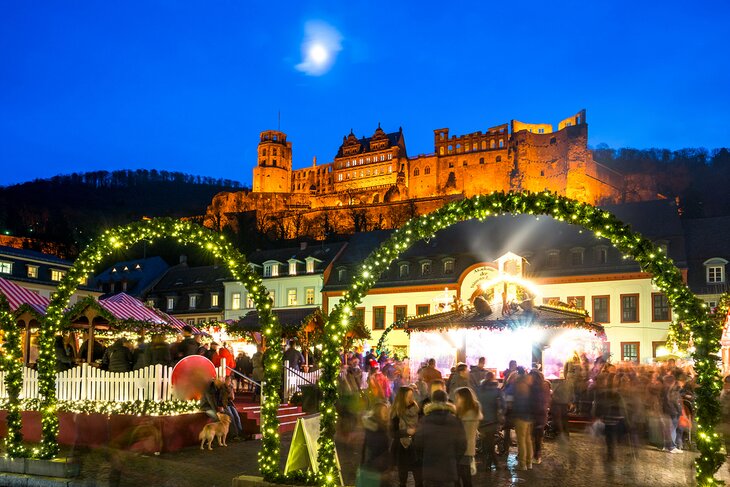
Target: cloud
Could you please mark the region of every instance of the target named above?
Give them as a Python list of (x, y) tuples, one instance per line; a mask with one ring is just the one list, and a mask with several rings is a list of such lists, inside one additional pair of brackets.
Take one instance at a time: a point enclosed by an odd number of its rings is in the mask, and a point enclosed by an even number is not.
[(305, 36), (301, 47), (302, 61), (294, 67), (309, 76), (320, 76), (328, 72), (334, 63), (338, 54), (342, 49), (342, 35), (332, 26), (322, 21), (308, 21), (305, 25)]

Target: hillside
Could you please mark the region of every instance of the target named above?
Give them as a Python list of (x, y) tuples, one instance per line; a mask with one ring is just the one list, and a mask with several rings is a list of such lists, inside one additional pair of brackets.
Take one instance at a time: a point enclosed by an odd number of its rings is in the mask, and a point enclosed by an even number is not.
[(0, 188), (0, 231), (6, 234), (60, 243), (63, 250), (59, 253), (71, 256), (104, 228), (137, 220), (144, 216), (151, 217), (163, 216), (180, 217), (201, 215), (215, 194), (224, 191), (241, 191), (246, 189), (238, 182), (173, 172), (152, 170), (122, 170), (113, 172), (99, 171), (58, 176)]

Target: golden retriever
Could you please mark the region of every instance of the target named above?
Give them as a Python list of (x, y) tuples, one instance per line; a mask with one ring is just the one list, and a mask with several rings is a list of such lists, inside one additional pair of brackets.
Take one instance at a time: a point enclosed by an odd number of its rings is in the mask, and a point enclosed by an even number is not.
[(217, 436), (219, 446), (227, 446), (225, 441), (228, 433), (231, 422), (231, 418), (227, 415), (222, 413), (217, 413), (219, 420), (218, 422), (209, 423), (205, 425), (198, 438), (201, 440), (201, 450), (203, 450), (205, 442), (208, 441), (208, 449), (212, 451), (212, 442)]

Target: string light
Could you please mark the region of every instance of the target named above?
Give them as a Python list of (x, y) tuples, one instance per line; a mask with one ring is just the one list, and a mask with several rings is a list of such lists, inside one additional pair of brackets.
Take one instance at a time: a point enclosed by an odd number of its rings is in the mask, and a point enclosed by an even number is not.
[(5, 385), (8, 396), (3, 408), (7, 411), (7, 435), (5, 439), (5, 447), (6, 455), (15, 458), (27, 457), (30, 452), (24, 447), (23, 442), (21, 413), (22, 409), (19, 399), (23, 380), (23, 365), (21, 349), (21, 330), (16, 321), (5, 296), (0, 293), (0, 327), (4, 334), (4, 355), (1, 369), (5, 371)]
[[(395, 232), (363, 261), (360, 268), (368, 271), (355, 276), (354, 280), (327, 318), (331, 339), (323, 342), (323, 367), (320, 383), (322, 392), (320, 432), (318, 453), (319, 469), (317, 480), (320, 486), (335, 486), (339, 481), (339, 468), (337, 464), (334, 441), (337, 417), (335, 406), (338, 399), (337, 383), (340, 365), (339, 347), (342, 342), (342, 337), (353, 324), (349, 311), (356, 308), (381, 275), (399, 255), (407, 250), (416, 242), (430, 238), (440, 230), (460, 221), (510, 214), (544, 215), (579, 226), (610, 242), (622, 253), (633, 258), (644, 272), (651, 274), (653, 282), (666, 296), (671, 306), (683, 318), (672, 323), (667, 342), (686, 347), (694, 337), (693, 357), (697, 374), (696, 416), (700, 435), (698, 446), (700, 453), (695, 463), (697, 484), (701, 486), (715, 486), (721, 483), (713, 477), (724, 461), (720, 438), (713, 430), (720, 417), (720, 408), (717, 397), (721, 388), (721, 377), (717, 366), (722, 325), (709, 317), (703, 303), (685, 285), (681, 273), (672, 260), (649, 240), (637, 233), (610, 213), (588, 204), (547, 192), (494, 192), (488, 195), (480, 195), (447, 204), (435, 212), (412, 219)], [(730, 303), (730, 298), (721, 300), (720, 313), (727, 313)], [(377, 348), (382, 349), (382, 338)], [(345, 326), (332, 326), (339, 322)]]

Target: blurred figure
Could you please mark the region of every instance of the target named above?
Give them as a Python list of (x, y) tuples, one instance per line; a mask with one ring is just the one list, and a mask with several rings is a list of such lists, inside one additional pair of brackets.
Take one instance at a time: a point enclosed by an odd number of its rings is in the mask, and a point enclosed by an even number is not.
[(431, 403), (426, 406), (420, 426), (414, 437), (414, 443), (422, 463), (422, 473), (424, 481), (424, 487), (442, 487), (455, 485), (459, 478), (458, 473), (458, 464), (465, 453), (467, 448), (466, 434), (460, 420), (455, 415), (455, 408), (453, 404), (448, 403), (448, 394), (442, 390), (437, 390), (432, 393)]
[(163, 335), (159, 334), (154, 334), (151, 339), (151, 343), (147, 347), (145, 351), (145, 359), (146, 365), (160, 365), (169, 366), (172, 361), (170, 346), (166, 343)]
[(433, 381), (432, 381), (429, 387), (429, 391), (427, 397), (421, 402), (420, 407), (420, 411), (422, 416), (423, 416), (426, 406), (431, 403), (433, 394), (436, 390), (446, 391), (446, 383), (442, 380), (438, 379)]
[(376, 403), (369, 414), (365, 415), (363, 419), (363, 424), (365, 431), (365, 437), (363, 447), (362, 460), (357, 474), (358, 478), (356, 484), (360, 486), (380, 486), (384, 487), (389, 485), (385, 475), (391, 464), (390, 443), (388, 432), (389, 411), (387, 403)]
[(678, 447), (677, 440), (677, 430), (680, 417), (682, 413), (682, 404), (678, 386), (674, 375), (667, 375), (663, 378), (664, 388), (662, 397), (664, 444), (664, 451), (672, 453), (680, 453), (683, 451)]
[(459, 477), (461, 487), (472, 487), (472, 470), (476, 473), (476, 461), (475, 463), (477, 433), (479, 424), (483, 417), (480, 404), (471, 388), (463, 387), (456, 390), (454, 395), (455, 399), (456, 413), (457, 417), (461, 420), (466, 436), (466, 450), (458, 465)]
[(240, 416), (235, 406), (234, 399), (235, 401), (235, 395), (232, 378), (230, 375), (225, 377), (223, 387), (223, 405), (226, 412), (231, 417), (232, 421), (231, 423), (234, 427), (234, 438), (241, 438), (243, 434), (243, 430)]
[(502, 392), (499, 388), (493, 372), (487, 372), (484, 379), (477, 390), (478, 399), (480, 403), (483, 416), (479, 426), (479, 431), (482, 441), (482, 448), (485, 458), (485, 467), (487, 471), (491, 470), (492, 464), (498, 469), (498, 463), (495, 449), (496, 445), (496, 435), (504, 420), (504, 404)]
[[(252, 372), (253, 368), (250, 358), (245, 351), (241, 351), (238, 355), (236, 359), (235, 368), (237, 372), (246, 376), (250, 376)], [(242, 392), (247, 383), (243, 378), (238, 375), (236, 375), (237, 388), (239, 392)]]
[(512, 412), (517, 439), (518, 447), (518, 470), (528, 470), (532, 469), (533, 457), (533, 432), (534, 410), (532, 392), (532, 375), (518, 373), (518, 377), (514, 383), (514, 396), (512, 408)]
[(542, 463), (542, 447), (545, 429), (547, 422), (548, 414), (548, 410), (551, 398), (551, 394), (550, 383), (544, 379), (543, 374), (534, 368), (530, 373), (531, 379), (531, 387), (530, 396), (532, 407), (533, 426), (532, 430), (533, 450), (533, 463), (538, 464)]
[(284, 352), (283, 356), (283, 360), (288, 363), (290, 368), (296, 371), (300, 371), (305, 362), (302, 353), (296, 349), (295, 342), (293, 339), (288, 342), (288, 349)]
[(618, 438), (624, 425), (625, 417), (625, 407), (614, 385), (615, 378), (612, 374), (602, 373), (596, 377), (595, 411), (594, 416), (602, 421), (604, 425), (604, 433), (607, 450), (607, 461), (612, 462), (616, 460), (615, 451)]
[(56, 366), (56, 371), (61, 372), (69, 369), (74, 366), (74, 361), (73, 357), (69, 354), (62, 335), (58, 335), (55, 337), (54, 350), (55, 348)]
[(390, 400), (392, 392), (388, 381), (384, 374), (381, 372), (379, 364), (376, 362), (371, 364), (370, 373), (368, 380), (368, 392), (371, 399), (371, 403), (382, 402), (388, 403)]
[(573, 372), (569, 371), (565, 376), (564, 380), (556, 382), (552, 393), (551, 404), (551, 408), (552, 418), (558, 440), (567, 440), (569, 436), (569, 426), (568, 422), (569, 418), (568, 413), (573, 400), (574, 390), (574, 382), (575, 376)]
[(144, 341), (144, 336), (138, 337), (136, 346), (133, 351), (133, 370), (137, 370), (143, 368), (148, 365), (145, 360), (145, 352), (147, 345)]
[(720, 416), (720, 421), (717, 426), (717, 431), (724, 436), (726, 455), (730, 456), (730, 375), (724, 378), (722, 391), (719, 398), (721, 407)]
[(114, 342), (112, 346), (107, 349), (102, 360), (102, 364), (107, 364), (107, 370), (111, 372), (128, 372), (132, 369), (133, 357), (131, 349), (131, 341), (124, 338), (119, 338)]
[(468, 370), (467, 364), (461, 362), (456, 368), (455, 374), (450, 378), (449, 391), (449, 396), (451, 401), (455, 403), (455, 396), (457, 390), (464, 387), (471, 388), (471, 382)]
[[(93, 341), (92, 362), (102, 361), (103, 356), (105, 351), (104, 347), (98, 340), (94, 339)], [(82, 360), (86, 361), (88, 357), (88, 352), (89, 344), (88, 333), (84, 334), (85, 339), (81, 346), (79, 350), (79, 355)]]
[(417, 431), (419, 416), (419, 408), (414, 398), (413, 390), (408, 387), (400, 387), (397, 391), (391, 413), (391, 430), (393, 434), (393, 447), (394, 459), (398, 469), (399, 487), (406, 487), (409, 471), (413, 474), (416, 487), (422, 487), (423, 481), (421, 474), (421, 466), (413, 444), (413, 437)]
[(423, 370), (423, 379), (426, 383), (430, 385), (434, 380), (443, 380), (442, 374), (435, 366), (435, 359), (432, 358), (428, 360), (427, 366)]
[[(257, 345), (257, 350), (255, 354), (251, 357), (252, 365), (253, 369), (252, 370), (251, 378), (259, 384), (263, 381), (264, 377), (264, 373), (263, 354), (261, 345)], [(254, 388), (254, 393), (253, 402), (259, 402), (261, 391), (260, 385), (256, 385)]]
[(219, 413), (227, 413), (223, 402), (222, 391), (224, 384), (218, 379), (216, 378), (209, 381), (203, 392), (199, 407), (212, 419), (217, 422), (219, 419), (217, 415)]
[(184, 325), (182, 334), (183, 338), (177, 347), (177, 351), (179, 355), (179, 359), (190, 355), (194, 355), (198, 354), (198, 350), (200, 346), (192, 334), (194, 329), (189, 325)]
[(471, 367), (469, 374), (471, 385), (472, 390), (476, 391), (477, 389), (485, 378), (487, 373), (485, 366), (486, 362), (486, 357), (479, 357), (477, 365)]

